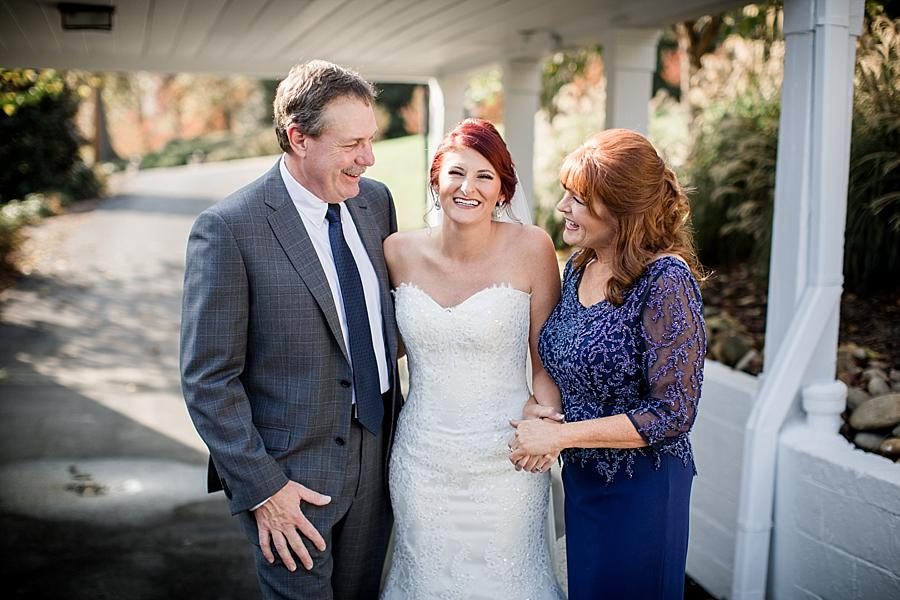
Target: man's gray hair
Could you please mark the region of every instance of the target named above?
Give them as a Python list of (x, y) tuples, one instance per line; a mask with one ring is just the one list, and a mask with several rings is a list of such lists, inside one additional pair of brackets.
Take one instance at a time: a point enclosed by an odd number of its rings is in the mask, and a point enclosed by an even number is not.
[(274, 126), (280, 147), (286, 152), (291, 151), (287, 131), (289, 125), (296, 124), (303, 133), (312, 137), (320, 136), (325, 126), (324, 111), (327, 105), (336, 98), (345, 97), (354, 97), (370, 105), (374, 104), (376, 93), (374, 86), (352, 70), (323, 60), (314, 60), (294, 66), (278, 86), (273, 105), (273, 114)]

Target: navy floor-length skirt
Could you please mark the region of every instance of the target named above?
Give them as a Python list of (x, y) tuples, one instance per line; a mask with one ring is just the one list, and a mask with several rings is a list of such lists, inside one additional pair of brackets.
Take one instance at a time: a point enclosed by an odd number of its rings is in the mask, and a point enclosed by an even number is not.
[(633, 478), (620, 471), (609, 486), (593, 466), (564, 465), (562, 476), (565, 492), (565, 510), (569, 600), (665, 599), (683, 600), (684, 580), (689, 528), (689, 507), (693, 468), (683, 464), (680, 458), (663, 454), (660, 469), (653, 469), (653, 458), (637, 456)]

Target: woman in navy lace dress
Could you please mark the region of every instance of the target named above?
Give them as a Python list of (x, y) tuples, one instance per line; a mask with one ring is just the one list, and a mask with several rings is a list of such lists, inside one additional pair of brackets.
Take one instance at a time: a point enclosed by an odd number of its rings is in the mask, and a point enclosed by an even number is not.
[[(690, 489), (695, 469), (689, 437), (700, 397), (706, 341), (701, 295), (697, 283), (700, 272), (688, 229), (689, 204), (676, 178), (644, 136), (625, 130), (607, 130), (588, 141), (565, 159), (560, 178), (566, 193), (557, 208), (565, 216), (565, 241), (580, 248), (565, 268), (561, 300), (543, 327), (539, 340), (540, 359), (562, 393), (565, 423), (550, 418), (515, 421), (512, 461), (522, 463), (522, 457), (562, 452), (570, 600), (601, 598), (682, 599), (688, 535)], [(535, 406), (530, 415), (550, 417)]]

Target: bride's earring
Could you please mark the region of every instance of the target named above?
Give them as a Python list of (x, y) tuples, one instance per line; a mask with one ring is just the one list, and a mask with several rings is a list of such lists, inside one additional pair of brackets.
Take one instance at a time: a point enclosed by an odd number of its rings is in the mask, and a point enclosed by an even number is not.
[(498, 219), (505, 213), (506, 203), (505, 201), (499, 201), (495, 206), (492, 212), (492, 219)]

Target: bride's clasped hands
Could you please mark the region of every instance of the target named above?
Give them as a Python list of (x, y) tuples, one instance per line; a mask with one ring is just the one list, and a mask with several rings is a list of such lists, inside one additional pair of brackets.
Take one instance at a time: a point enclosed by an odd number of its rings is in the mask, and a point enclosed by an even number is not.
[(548, 471), (557, 460), (562, 449), (558, 440), (559, 425), (564, 422), (564, 415), (553, 406), (539, 403), (533, 394), (524, 406), (522, 419), (513, 419), (508, 422), (515, 430), (508, 443), (510, 463), (519, 471), (542, 473)]

